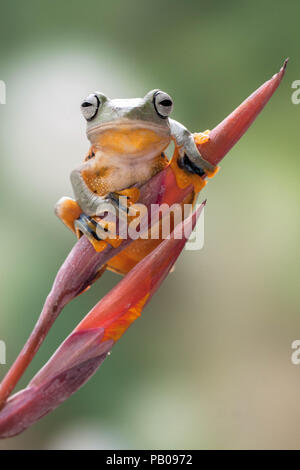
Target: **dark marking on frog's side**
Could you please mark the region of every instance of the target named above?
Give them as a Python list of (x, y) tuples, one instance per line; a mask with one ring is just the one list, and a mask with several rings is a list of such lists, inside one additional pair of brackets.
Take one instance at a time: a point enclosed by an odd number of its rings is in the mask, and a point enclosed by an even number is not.
[(183, 169), (191, 173), (197, 174), (197, 175), (201, 177), (206, 175), (204, 174), (206, 174), (204, 170), (198, 167), (190, 160), (186, 154), (185, 153), (184, 157), (178, 160), (178, 166)]

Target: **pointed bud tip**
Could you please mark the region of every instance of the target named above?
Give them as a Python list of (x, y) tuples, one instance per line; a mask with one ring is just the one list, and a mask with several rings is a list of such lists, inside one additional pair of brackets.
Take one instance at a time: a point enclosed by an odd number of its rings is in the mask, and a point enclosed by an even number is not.
[(286, 58), (284, 62), (282, 67), (283, 71), (285, 71), (289, 60), (289, 58)]
[(286, 72), (287, 65), (289, 61), (289, 58), (286, 58), (283, 63), (283, 64), (278, 73), (273, 76), (272, 78), (276, 78), (277, 76), (279, 79), (280, 82), (285, 74), (285, 70)]

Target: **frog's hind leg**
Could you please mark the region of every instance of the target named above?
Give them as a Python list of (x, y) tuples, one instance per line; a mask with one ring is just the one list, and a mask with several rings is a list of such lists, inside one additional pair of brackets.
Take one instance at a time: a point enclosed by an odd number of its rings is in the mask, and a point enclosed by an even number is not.
[(71, 198), (67, 197), (63, 197), (55, 204), (55, 213), (62, 222), (75, 234), (75, 228), (74, 224), (75, 220), (79, 218), (82, 213), (81, 209), (77, 202)]

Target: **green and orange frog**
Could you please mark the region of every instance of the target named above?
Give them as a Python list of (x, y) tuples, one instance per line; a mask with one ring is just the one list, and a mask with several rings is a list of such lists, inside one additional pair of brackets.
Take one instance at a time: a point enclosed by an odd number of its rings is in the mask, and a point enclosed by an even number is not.
[[(97, 222), (97, 215), (109, 202), (119, 211), (127, 211), (129, 207), (120, 207), (119, 196), (126, 196), (129, 204), (137, 202), (139, 198), (139, 187), (168, 165), (172, 164), (178, 176), (183, 181), (195, 178), (203, 182), (202, 177), (214, 174), (215, 167), (202, 158), (196, 144), (198, 139), (210, 139), (207, 134), (193, 134), (178, 122), (170, 118), (173, 107), (173, 99), (166, 93), (159, 90), (151, 90), (143, 98), (125, 99), (111, 99), (99, 92), (89, 95), (81, 105), (81, 111), (87, 123), (87, 136), (91, 144), (89, 151), (83, 163), (70, 174), (75, 199), (65, 197), (60, 199), (55, 207), (56, 215), (79, 237), (83, 234), (87, 236), (97, 251), (101, 251), (108, 243), (92, 235)], [(107, 267), (122, 274), (127, 273), (140, 259), (157, 246), (159, 240), (136, 240), (110, 261)], [(174, 154), (170, 164), (164, 153), (172, 140), (175, 145)]]

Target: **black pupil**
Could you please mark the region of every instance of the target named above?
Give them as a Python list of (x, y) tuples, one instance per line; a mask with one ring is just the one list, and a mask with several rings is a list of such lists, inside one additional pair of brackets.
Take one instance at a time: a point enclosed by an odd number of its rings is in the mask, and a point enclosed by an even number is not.
[(81, 106), (83, 107), (87, 107), (92, 106), (92, 103), (87, 102), (83, 102)]
[(172, 104), (171, 100), (166, 99), (162, 101), (161, 100), (160, 105), (162, 105), (166, 107), (170, 107)]

